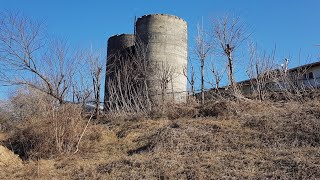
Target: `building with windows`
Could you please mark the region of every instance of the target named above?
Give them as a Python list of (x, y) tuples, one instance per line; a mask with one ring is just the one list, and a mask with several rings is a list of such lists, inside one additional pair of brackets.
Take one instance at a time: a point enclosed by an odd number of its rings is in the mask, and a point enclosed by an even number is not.
[(254, 92), (262, 88), (262, 90), (277, 91), (291, 90), (291, 89), (295, 88), (295, 90), (306, 90), (311, 89), (320, 88), (320, 61), (316, 62), (289, 69), (277, 69), (261, 73), (256, 78), (238, 82), (240, 88), (244, 94), (249, 94)]

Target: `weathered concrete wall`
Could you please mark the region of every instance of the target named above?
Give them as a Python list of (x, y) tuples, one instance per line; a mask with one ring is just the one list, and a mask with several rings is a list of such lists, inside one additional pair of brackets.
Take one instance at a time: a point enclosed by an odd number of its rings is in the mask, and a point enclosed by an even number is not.
[(107, 67), (107, 72), (115, 66), (111, 64), (113, 64), (115, 60), (119, 58), (119, 56), (124, 56), (130, 52), (135, 44), (135, 35), (133, 34), (122, 34), (120, 35), (116, 35), (112, 36), (108, 39), (107, 50), (107, 64), (106, 69)]
[(149, 86), (154, 94), (160, 94), (160, 85), (158, 81), (160, 77), (164, 75), (166, 70), (172, 71), (172, 81), (168, 82), (167, 93), (171, 94), (173, 93), (175, 100), (181, 102), (185, 101), (186, 96), (187, 80), (183, 73), (184, 69), (187, 65), (187, 53), (188, 49), (187, 36), (187, 23), (180, 18), (175, 16), (162, 14), (153, 14), (151, 15), (146, 15), (139, 18), (136, 23), (136, 34), (137, 42), (141, 41), (147, 48), (147, 52), (146, 56), (153, 68), (151, 69), (149, 77), (150, 81)]
[(107, 47), (107, 51), (108, 57), (117, 51), (119, 51), (129, 47), (134, 46), (135, 41), (135, 37), (134, 34), (119, 34), (121, 35), (117, 35), (111, 36), (108, 40)]

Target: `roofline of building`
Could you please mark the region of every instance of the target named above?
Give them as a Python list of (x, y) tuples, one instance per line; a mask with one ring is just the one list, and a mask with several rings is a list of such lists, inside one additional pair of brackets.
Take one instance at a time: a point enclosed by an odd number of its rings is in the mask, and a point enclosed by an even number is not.
[[(308, 69), (314, 67), (320, 66), (320, 61), (316, 62), (303, 65), (289, 69), (288, 70), (289, 72), (293, 72), (296, 71), (300, 69), (306, 68)], [(249, 79), (238, 82), (236, 83), (240, 84), (244, 84), (249, 82), (255, 79), (255, 78), (253, 79)]]
[(302, 68), (310, 68), (318, 66), (320, 66), (320, 61), (316, 62), (315, 62), (307, 64), (293, 68), (292, 68), (287, 71), (291, 71), (289, 72), (294, 71), (295, 71)]

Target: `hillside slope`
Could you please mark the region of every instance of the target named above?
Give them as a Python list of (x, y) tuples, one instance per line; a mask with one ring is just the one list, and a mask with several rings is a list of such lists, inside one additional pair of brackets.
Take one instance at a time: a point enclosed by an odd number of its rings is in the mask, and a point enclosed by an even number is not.
[(196, 117), (183, 117), (175, 120), (165, 119), (116, 119), (103, 124), (92, 125), (88, 128), (96, 128), (99, 138), (87, 136), (78, 153), (71, 155), (63, 155), (46, 159), (32, 160), (25, 161), (23, 166), (13, 167), (1, 167), (0, 179), (134, 179), (221, 179), (238, 178), (261, 179), (269, 178), (274, 179), (320, 179), (320, 103), (315, 100), (304, 103), (291, 102), (287, 103), (259, 102), (230, 102), (224, 101), (208, 103), (200, 109)]

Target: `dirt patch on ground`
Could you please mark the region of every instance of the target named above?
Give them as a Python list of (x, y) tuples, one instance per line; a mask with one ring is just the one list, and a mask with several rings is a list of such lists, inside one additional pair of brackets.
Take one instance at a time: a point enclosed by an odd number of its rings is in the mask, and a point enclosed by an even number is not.
[(6, 141), (8, 137), (9, 136), (5, 133), (1, 133), (0, 131), (0, 143), (2, 141)]
[(11, 151), (5, 147), (0, 145), (0, 167), (21, 167), (22, 165), (22, 160), (18, 157), (19, 156), (15, 154)]

